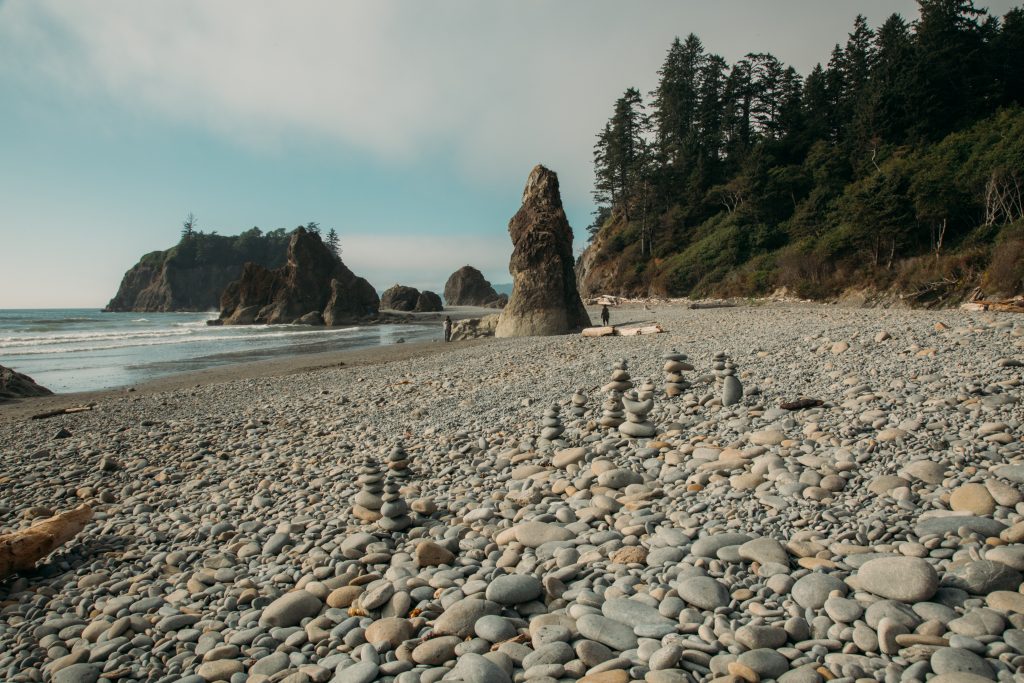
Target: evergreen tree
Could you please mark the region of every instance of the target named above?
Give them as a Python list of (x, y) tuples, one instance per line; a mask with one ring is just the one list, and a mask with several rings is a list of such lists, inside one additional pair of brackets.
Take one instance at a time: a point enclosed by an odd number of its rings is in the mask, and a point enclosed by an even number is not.
[(328, 232), (325, 242), (331, 252), (340, 258), (341, 251), (340, 248), (340, 243), (338, 234), (333, 227)]
[(319, 235), (321, 231), (320, 228), (319, 223), (314, 221), (309, 221), (305, 227), (307, 231), (314, 234)]
[(193, 213), (189, 211), (183, 223), (183, 228), (181, 234), (182, 239), (187, 239), (193, 237), (196, 232), (196, 219)]
[(612, 118), (598, 137), (598, 142), (595, 148), (595, 199), (623, 212), (628, 217), (640, 194), (641, 187), (645, 183), (648, 152), (644, 138), (645, 124), (642, 99), (638, 89), (630, 88), (616, 102)]

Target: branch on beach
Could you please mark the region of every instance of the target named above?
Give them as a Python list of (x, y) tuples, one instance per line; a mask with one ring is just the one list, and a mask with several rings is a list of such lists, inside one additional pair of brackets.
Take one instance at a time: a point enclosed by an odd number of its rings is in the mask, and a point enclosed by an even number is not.
[(52, 516), (27, 528), (7, 534), (0, 535), (0, 579), (18, 571), (32, 570), (36, 563), (81, 532), (92, 518), (93, 513), (89, 505), (83, 504), (72, 510)]
[(48, 411), (32, 415), (31, 419), (36, 420), (49, 418), (64, 415), (92, 411), (93, 406), (84, 406), (72, 407)]

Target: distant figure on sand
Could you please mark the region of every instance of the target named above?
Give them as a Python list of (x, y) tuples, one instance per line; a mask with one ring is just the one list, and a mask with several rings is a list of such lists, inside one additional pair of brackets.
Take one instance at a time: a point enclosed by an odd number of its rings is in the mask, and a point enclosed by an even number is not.
[(610, 313), (607, 305), (606, 304), (602, 306), (601, 314), (602, 326), (608, 326), (610, 318)]
[(446, 343), (451, 341), (452, 325), (452, 321), (450, 316), (446, 316), (444, 322), (444, 340)]

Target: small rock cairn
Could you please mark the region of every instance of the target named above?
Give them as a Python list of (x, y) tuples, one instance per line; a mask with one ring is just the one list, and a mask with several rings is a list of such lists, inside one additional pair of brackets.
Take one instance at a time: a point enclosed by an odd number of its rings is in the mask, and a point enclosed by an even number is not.
[(384, 490), (383, 477), (378, 466), (373, 460), (366, 458), (356, 470), (358, 474), (357, 483), (362, 487), (353, 498), (352, 515), (366, 524), (378, 521), (381, 517), (381, 509), (383, 502), (380, 494)]
[(391, 532), (404, 530), (412, 524), (408, 504), (400, 492), (403, 482), (409, 475), (409, 468), (410, 460), (401, 445), (396, 445), (386, 457), (388, 470), (384, 485), (384, 492), (382, 496), (383, 504), (380, 509), (381, 517), (377, 523), (380, 529)]
[(686, 362), (687, 355), (674, 350), (663, 355), (665, 362), (663, 369), (665, 376), (664, 388), (666, 396), (671, 397), (677, 397), (682, 395), (690, 388), (690, 384), (681, 373), (694, 370), (693, 366)]
[(570, 415), (575, 418), (581, 418), (585, 417), (586, 411), (587, 397), (582, 388), (576, 390), (571, 399), (571, 407), (569, 411)]
[(736, 366), (725, 352), (719, 352), (713, 358), (713, 373), (716, 379), (716, 383), (721, 391), (722, 406), (730, 406), (739, 403), (743, 395), (743, 387), (736, 375)]
[(650, 390), (630, 391), (623, 396), (623, 402), (626, 413), (626, 421), (618, 426), (618, 431), (622, 434), (636, 438), (649, 438), (655, 436), (656, 426), (646, 418), (653, 408), (654, 404), (652, 396), (654, 387), (650, 384)]
[(609, 395), (602, 405), (603, 414), (599, 422), (602, 427), (611, 428), (617, 427), (622, 424), (625, 418), (621, 396), (623, 392), (629, 390), (634, 386), (628, 373), (626, 359), (615, 362), (610, 382), (601, 389)]
[(560, 417), (560, 407), (556, 404), (554, 404), (545, 411), (542, 420), (542, 430), (540, 436), (540, 444), (546, 444), (551, 443), (560, 437), (564, 430)]

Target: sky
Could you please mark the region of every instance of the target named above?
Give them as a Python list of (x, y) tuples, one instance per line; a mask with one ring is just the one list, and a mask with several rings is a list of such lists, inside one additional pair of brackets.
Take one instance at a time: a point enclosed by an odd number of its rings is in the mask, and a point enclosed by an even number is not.
[[(464, 264), (476, 265), (493, 283), (510, 283), (508, 221), (518, 208), (527, 174), (539, 162), (558, 172), (577, 251), (583, 247), (591, 216), (592, 152), (595, 135), (627, 86), (651, 91), (672, 38), (696, 32), (708, 50), (733, 61), (750, 52), (771, 52), (804, 74), (844, 41), (858, 12), (875, 27), (894, 11), (916, 18), (913, 0), (646, 0), (635, 2), (600, 0), (412, 0), (251, 2), (247, 0), (0, 0), (0, 308), (99, 307), (114, 295), (123, 273), (144, 253), (176, 244), (185, 215), (195, 213), (199, 229), (231, 235), (254, 226), (271, 229), (315, 222), (339, 232), (344, 262), (380, 290), (397, 283), (439, 290), (450, 273)], [(1002, 15), (1013, 2), (977, 2)]]

